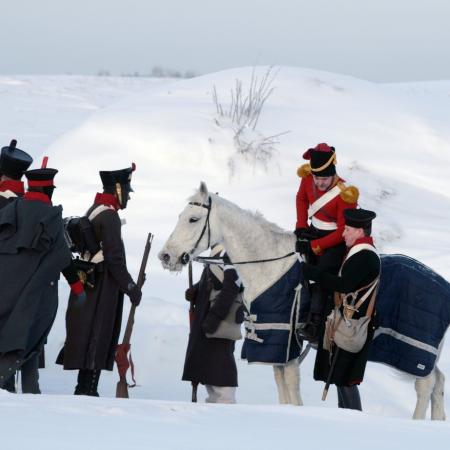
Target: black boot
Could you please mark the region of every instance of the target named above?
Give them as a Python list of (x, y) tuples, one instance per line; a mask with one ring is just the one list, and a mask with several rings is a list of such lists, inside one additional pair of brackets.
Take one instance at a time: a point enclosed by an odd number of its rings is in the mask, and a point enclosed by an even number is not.
[(14, 375), (13, 375), (7, 379), (8, 380), (4, 383), (2, 388), (7, 391), (11, 393), (16, 393), (16, 387), (15, 380), (16, 376), (15, 372)]
[(88, 395), (89, 385), (89, 374), (90, 370), (82, 369), (78, 371), (77, 384), (75, 388), (74, 395)]
[(0, 388), (3, 388), (5, 384), (7, 384), (11, 377), (13, 377), (18, 369), (20, 368), (23, 363), (23, 359), (19, 357), (16, 352), (10, 352), (4, 354), (0, 356)]
[(318, 342), (319, 332), (322, 320), (322, 316), (319, 314), (311, 314), (309, 320), (303, 324), (301, 324), (298, 330), (298, 337), (303, 340), (306, 340), (313, 344)]
[(89, 391), (87, 395), (92, 396), (99, 397), (98, 389), (98, 385), (101, 372), (102, 371), (97, 369), (91, 371), (89, 390)]
[(22, 365), (21, 369), (22, 393), (41, 394), (39, 383), (39, 353), (36, 353), (31, 357)]
[(338, 398), (338, 407), (341, 408), (357, 410), (362, 411), (362, 407), (361, 400), (357, 384), (352, 386), (337, 386)]
[(83, 395), (99, 397), (98, 390), (97, 392), (101, 370), (93, 369), (95, 370), (81, 369), (79, 372), (77, 381), (78, 383), (75, 389), (74, 395)]

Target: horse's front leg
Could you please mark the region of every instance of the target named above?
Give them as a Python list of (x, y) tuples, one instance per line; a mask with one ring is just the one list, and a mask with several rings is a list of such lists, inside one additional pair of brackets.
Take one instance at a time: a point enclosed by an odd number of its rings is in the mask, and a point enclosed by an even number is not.
[(431, 420), (444, 420), (446, 419), (444, 403), (444, 393), (445, 377), (442, 371), (435, 365), (434, 371), (436, 376), (435, 381), (434, 388), (431, 394)]
[(285, 365), (273, 365), (274, 377), (276, 382), (278, 394), (279, 402), (281, 404), (289, 404), (289, 396), (284, 374)]
[(295, 405), (302, 406), (303, 404), (300, 392), (300, 375), (299, 362), (297, 358), (290, 361), (285, 365), (284, 372), (284, 376), (287, 389), (289, 397), (289, 403)]
[(424, 420), (426, 417), (426, 412), (430, 401), (431, 395), (434, 389), (436, 381), (436, 376), (434, 368), (433, 370), (428, 376), (421, 378), (416, 378), (415, 385), (415, 389), (417, 394), (417, 398), (416, 407), (413, 415), (413, 419), (420, 420)]

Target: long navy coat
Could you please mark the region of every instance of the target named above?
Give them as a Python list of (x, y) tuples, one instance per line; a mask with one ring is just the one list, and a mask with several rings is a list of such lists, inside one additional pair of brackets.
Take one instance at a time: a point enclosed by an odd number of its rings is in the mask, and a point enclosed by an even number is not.
[[(114, 356), (120, 333), (121, 326), (124, 295), (133, 281), (126, 267), (125, 251), (121, 235), (121, 222), (117, 211), (113, 209), (108, 209), (97, 215), (92, 221), (93, 228), (97, 241), (102, 243), (104, 262), (99, 264), (96, 271), (96, 283), (93, 289), (86, 288), (86, 301), (80, 306), (77, 302), (77, 298), (71, 294), (66, 315), (66, 339), (64, 347), (58, 357), (56, 362), (63, 365), (65, 369), (87, 369), (112, 370), (114, 365)], [(94, 204), (87, 212), (87, 217), (98, 205)]]
[[(196, 290), (196, 297), (194, 318), (189, 338), (182, 380), (197, 382), (207, 385), (237, 387), (237, 370), (234, 355), (234, 341), (226, 339), (214, 338), (207, 338), (202, 329), (202, 323), (210, 308), (210, 297), (213, 285), (217, 280), (208, 268), (204, 269), (199, 283), (194, 286)], [(221, 292), (215, 301), (214, 308), (218, 307), (226, 314), (240, 290), (236, 284), (237, 275), (235, 270), (226, 270)], [(213, 288), (219, 288), (215, 283)]]
[(0, 298), (0, 353), (17, 351), (20, 357), (25, 358), (31, 353), (38, 350), (42, 347), (54, 321), (58, 304), (58, 281), (61, 271), (70, 264), (71, 254), (64, 238), (61, 206), (55, 206), (34, 200), (16, 200), (0, 210), (0, 284), (2, 288), (2, 294)]

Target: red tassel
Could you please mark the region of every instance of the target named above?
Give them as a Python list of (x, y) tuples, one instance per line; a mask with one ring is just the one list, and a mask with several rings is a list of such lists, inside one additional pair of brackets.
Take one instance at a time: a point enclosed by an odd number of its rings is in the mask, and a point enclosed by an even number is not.
[(41, 166), (42, 170), (43, 169), (47, 168), (48, 158), (48, 156), (44, 156)]

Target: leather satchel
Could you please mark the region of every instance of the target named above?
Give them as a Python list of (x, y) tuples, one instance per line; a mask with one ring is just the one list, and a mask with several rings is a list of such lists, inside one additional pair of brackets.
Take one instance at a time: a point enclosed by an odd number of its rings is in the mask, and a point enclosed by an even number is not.
[[(227, 339), (236, 341), (242, 339), (241, 327), (242, 319), (239, 323), (238, 320), (242, 315), (241, 311), (243, 307), (242, 294), (239, 293), (233, 303), (227, 315), (220, 323), (217, 329), (214, 333), (205, 333), (208, 338), (216, 338)], [(220, 290), (212, 290), (210, 300), (210, 307), (214, 305), (215, 298), (220, 292)]]
[[(216, 338), (227, 339), (235, 341), (242, 339), (241, 326), (243, 319), (243, 300), (242, 293), (238, 293), (231, 306), (227, 315), (220, 323), (217, 329), (214, 333), (205, 333), (208, 338)], [(213, 266), (209, 268), (222, 284), (223, 283), (224, 277), (223, 269), (217, 266)], [(219, 294), (220, 290), (212, 289), (210, 296), (210, 307), (213, 307), (216, 298)]]
[[(341, 296), (342, 300), (327, 317), (323, 342), (323, 349), (330, 351), (333, 341), (339, 348), (352, 353), (357, 353), (361, 351), (367, 340), (368, 330), (368, 326), (371, 320), (375, 302), (379, 277), (377, 277), (373, 282), (368, 285), (363, 287), (352, 293)], [(353, 315), (367, 299), (371, 295), (370, 302), (365, 315), (357, 319), (352, 319)], [(360, 291), (369, 288), (362, 298), (355, 305), (354, 302), (357, 295)], [(346, 302), (348, 297), (352, 298), (350, 303)], [(341, 305), (343, 309), (341, 313)]]

